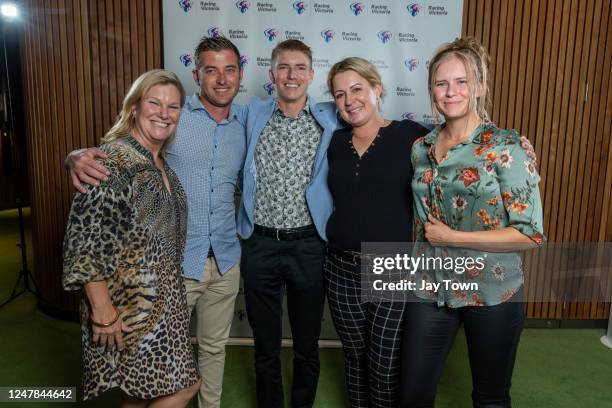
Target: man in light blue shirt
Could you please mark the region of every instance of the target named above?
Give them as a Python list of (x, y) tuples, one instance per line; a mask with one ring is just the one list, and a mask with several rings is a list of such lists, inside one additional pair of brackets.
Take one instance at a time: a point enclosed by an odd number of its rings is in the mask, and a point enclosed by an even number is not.
[(193, 71), (193, 78), (200, 87), (200, 95), (193, 95), (186, 101), (177, 130), (177, 136), (167, 150), (167, 162), (177, 174), (187, 196), (188, 204), (187, 238), (183, 263), (188, 306), (196, 311), (197, 322), (198, 360), (202, 382), (198, 398), (200, 407), (219, 407), (221, 395), (225, 356), (225, 347), (229, 335), (240, 279), (239, 262), (241, 253), (236, 231), (236, 215), (234, 199), (239, 173), (243, 165), (246, 149), (244, 122), (244, 108), (231, 103), (238, 91), (242, 74), (239, 64), (239, 52), (229, 40), (222, 38), (205, 38), (197, 45), (195, 54), (196, 67)]
[(185, 278), (200, 280), (203, 266), (206, 262), (211, 248), (221, 275), (227, 272), (240, 260), (240, 247), (236, 234), (236, 216), (234, 202), (234, 196), (238, 174), (242, 167), (246, 149), (244, 127), (237, 119), (243, 107), (232, 105), (228, 117), (217, 122), (202, 103), (198, 95), (191, 95), (186, 101), (175, 140), (166, 148), (166, 159), (168, 163), (177, 174), (188, 198), (188, 229), (185, 249), (184, 274)]
[[(225, 357), (225, 348), (229, 335), (240, 278), (239, 263), (241, 252), (236, 230), (236, 215), (234, 195), (246, 153), (245, 108), (231, 103), (238, 92), (242, 73), (239, 63), (240, 55), (235, 45), (225, 38), (203, 38), (197, 46), (194, 54), (196, 63), (192, 76), (200, 88), (199, 93), (189, 97), (183, 107), (175, 138), (166, 150), (166, 160), (178, 176), (187, 196), (188, 215), (187, 236), (183, 265), (188, 306), (196, 311), (198, 350), (198, 362), (202, 383), (198, 399), (200, 408), (220, 407)], [(105, 156), (99, 149), (93, 148), (69, 154), (68, 161), (75, 187), (83, 192), (80, 181), (92, 184), (105, 178), (106, 170), (94, 159)]]

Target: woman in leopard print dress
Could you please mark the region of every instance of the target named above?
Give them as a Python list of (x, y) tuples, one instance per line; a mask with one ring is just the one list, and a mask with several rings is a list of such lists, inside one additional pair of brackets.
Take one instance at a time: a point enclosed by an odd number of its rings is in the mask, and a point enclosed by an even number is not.
[(97, 186), (88, 188), (87, 193), (75, 195), (69, 217), (64, 244), (63, 286), (68, 290), (83, 289), (81, 323), (84, 375), (84, 399), (90, 399), (112, 387), (119, 387), (127, 394), (123, 406), (184, 407), (197, 391), (199, 384), (195, 361), (188, 334), (189, 317), (181, 268), (186, 229), (186, 201), (184, 192), (176, 176), (163, 160), (163, 148), (174, 133), (185, 98), (185, 93), (176, 75), (165, 70), (152, 70), (135, 80), (125, 99), (119, 120), (104, 138), (101, 148), (108, 157), (102, 162), (110, 171), (109, 178)]

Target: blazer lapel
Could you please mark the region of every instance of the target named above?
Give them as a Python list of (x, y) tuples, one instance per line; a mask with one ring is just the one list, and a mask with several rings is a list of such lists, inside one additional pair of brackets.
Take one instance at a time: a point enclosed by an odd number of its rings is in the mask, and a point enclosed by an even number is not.
[(247, 129), (247, 135), (249, 146), (248, 144), (247, 156), (245, 160), (245, 169), (249, 169), (254, 161), (254, 155), (259, 138), (265, 126), (271, 118), (275, 104), (275, 100), (271, 100), (270, 102), (265, 104), (261, 109), (255, 113), (255, 118), (252, 123), (252, 129)]
[(323, 128), (323, 132), (318, 150), (315, 159), (313, 171), (313, 178), (318, 174), (327, 155), (327, 149), (330, 143), (333, 133), (337, 126), (337, 120), (333, 118), (331, 112), (327, 112), (325, 108), (311, 105), (311, 109), (317, 121)]

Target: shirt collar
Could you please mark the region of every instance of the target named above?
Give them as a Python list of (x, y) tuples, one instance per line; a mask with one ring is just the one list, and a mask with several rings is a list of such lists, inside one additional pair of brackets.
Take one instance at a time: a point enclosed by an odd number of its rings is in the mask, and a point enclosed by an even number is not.
[(435, 144), (440, 133), (443, 128), (443, 125), (438, 125), (432, 130), (424, 137), (423, 142), (428, 145), (435, 145)]
[[(199, 97), (199, 93), (194, 93), (193, 95), (189, 96), (185, 104), (185, 105), (190, 112), (197, 110), (204, 110), (212, 119), (212, 117), (206, 108), (202, 103)], [(237, 114), (235, 105), (233, 102), (230, 107), (230, 111), (227, 120), (229, 121), (237, 118)]]
[[(310, 106), (310, 99), (307, 97), (306, 103), (304, 107), (300, 112), (306, 112), (306, 114), (310, 114), (311, 113)], [(274, 108), (273, 113), (276, 114), (284, 114), (280, 108), (279, 104), (278, 103), (278, 99), (276, 99), (274, 103)]]
[(150, 151), (148, 150), (137, 141), (132, 135), (129, 135), (124, 138), (125, 142), (136, 150), (141, 154), (151, 161), (154, 162), (153, 157)]
[[(491, 123), (487, 122), (481, 124), (476, 128), (474, 130), (466, 140), (461, 143), (462, 144), (474, 143), (481, 144), (481, 135), (487, 130), (495, 126)], [(424, 137), (423, 141), (427, 144), (432, 146), (436, 144), (439, 135), (444, 128), (446, 124), (442, 124), (436, 126), (431, 132)]]

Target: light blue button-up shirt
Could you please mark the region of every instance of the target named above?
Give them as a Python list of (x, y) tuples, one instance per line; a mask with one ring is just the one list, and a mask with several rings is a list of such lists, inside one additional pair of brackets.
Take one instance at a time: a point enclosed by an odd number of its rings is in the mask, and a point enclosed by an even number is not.
[(238, 176), (243, 166), (246, 150), (246, 140), (244, 122), (246, 111), (245, 107), (238, 105), (232, 105), (229, 117), (218, 123), (210, 116), (196, 94), (189, 97), (183, 107), (175, 138), (166, 151), (166, 160), (177, 175), (186, 193), (188, 214), (187, 233), (183, 265), (186, 278), (201, 280), (209, 248), (212, 246), (220, 272), (224, 274), (240, 260), (240, 247), (236, 230), (236, 213), (234, 197), (238, 181)]

